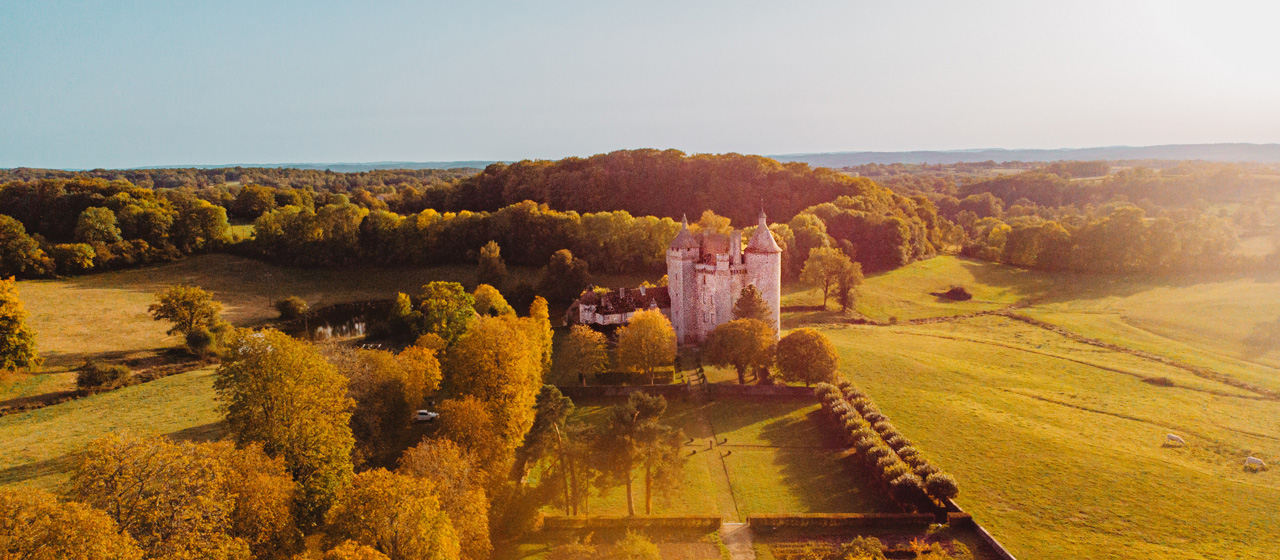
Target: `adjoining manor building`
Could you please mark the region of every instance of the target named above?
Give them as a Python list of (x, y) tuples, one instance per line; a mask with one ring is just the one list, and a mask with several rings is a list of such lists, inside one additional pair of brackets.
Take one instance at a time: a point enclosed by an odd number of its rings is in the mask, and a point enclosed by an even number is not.
[(743, 249), (742, 232), (735, 230), (729, 235), (714, 233), (692, 234), (685, 219), (680, 231), (667, 250), (668, 286), (655, 288), (628, 288), (604, 293), (586, 292), (569, 309), (568, 317), (571, 322), (599, 325), (624, 325), (637, 310), (658, 309), (671, 320), (680, 344), (700, 344), (715, 327), (733, 319), (733, 308), (744, 287), (754, 285), (760, 292), (771, 313), (770, 322), (776, 333), (780, 327), (781, 249), (769, 231), (765, 214), (761, 212), (758, 225)]

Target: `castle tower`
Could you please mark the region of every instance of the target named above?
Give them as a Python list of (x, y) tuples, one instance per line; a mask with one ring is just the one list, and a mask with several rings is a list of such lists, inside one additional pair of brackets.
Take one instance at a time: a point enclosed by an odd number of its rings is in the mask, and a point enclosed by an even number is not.
[(698, 297), (694, 265), (699, 260), (701, 253), (700, 243), (688, 229), (687, 218), (683, 218), (680, 231), (667, 250), (668, 290), (671, 303), (671, 321), (675, 330), (678, 344), (688, 344), (697, 316), (696, 304)]
[(777, 334), (780, 329), (781, 250), (768, 228), (765, 214), (762, 210), (759, 216), (758, 224), (747, 245), (745, 252), (745, 258), (747, 270), (747, 282), (756, 286), (772, 313), (771, 325)]

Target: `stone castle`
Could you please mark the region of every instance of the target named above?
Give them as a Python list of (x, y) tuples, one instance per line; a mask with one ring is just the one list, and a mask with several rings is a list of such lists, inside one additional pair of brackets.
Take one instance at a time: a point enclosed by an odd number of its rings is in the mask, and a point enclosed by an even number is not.
[(733, 319), (733, 308), (743, 288), (752, 284), (758, 289), (771, 312), (769, 323), (777, 333), (780, 327), (781, 250), (768, 229), (765, 214), (761, 212), (758, 225), (744, 249), (741, 230), (728, 235), (713, 233), (692, 234), (685, 219), (680, 231), (667, 250), (668, 287), (622, 289), (603, 293), (588, 291), (571, 306), (568, 315), (572, 322), (600, 325), (624, 325), (637, 310), (659, 309), (672, 321), (679, 345), (700, 344), (715, 327)]

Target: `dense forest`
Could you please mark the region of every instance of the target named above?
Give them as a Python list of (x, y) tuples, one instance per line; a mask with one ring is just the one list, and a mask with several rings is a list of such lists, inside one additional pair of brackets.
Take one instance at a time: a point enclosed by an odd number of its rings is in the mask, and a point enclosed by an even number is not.
[[(785, 249), (784, 275), (796, 280), (811, 248), (839, 247), (869, 272), (888, 270), (944, 250), (1025, 267), (1113, 272), (1239, 269), (1263, 262), (1241, 257), (1236, 250), (1241, 236), (1271, 235), (1280, 221), (1280, 171), (1263, 165), (1165, 161), (1159, 168), (1125, 166), (1124, 162), (974, 163), (943, 165), (872, 165), (838, 171), (735, 154), (690, 156), (674, 150), (633, 150), (565, 160), (494, 164), (483, 170), (392, 170), (351, 173), (287, 169), (169, 169), (75, 172), (27, 169), (0, 170), (0, 262), (0, 275), (31, 277), (72, 274), (169, 260), (204, 251), (227, 251), (298, 266), (417, 265), (475, 262), (479, 248), (494, 240), (511, 264), (543, 266), (557, 250), (566, 248), (596, 271), (657, 273), (663, 270), (666, 247), (679, 228), (678, 217), (689, 214), (695, 228), (752, 227), (763, 203), (775, 237)], [(253, 235), (234, 236), (231, 223), (254, 224)]]

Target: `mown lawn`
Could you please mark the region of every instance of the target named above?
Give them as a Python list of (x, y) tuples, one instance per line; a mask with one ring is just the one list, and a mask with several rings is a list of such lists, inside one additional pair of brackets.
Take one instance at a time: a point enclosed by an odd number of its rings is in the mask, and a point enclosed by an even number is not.
[(166, 435), (179, 438), (202, 439), (219, 435), (222, 416), (218, 411), (212, 386), (214, 377), (213, 369), (209, 368), (181, 374), (28, 412), (0, 417), (0, 485), (29, 486), (52, 490), (65, 481), (78, 453), (90, 442), (105, 434), (125, 432), (141, 435)]

